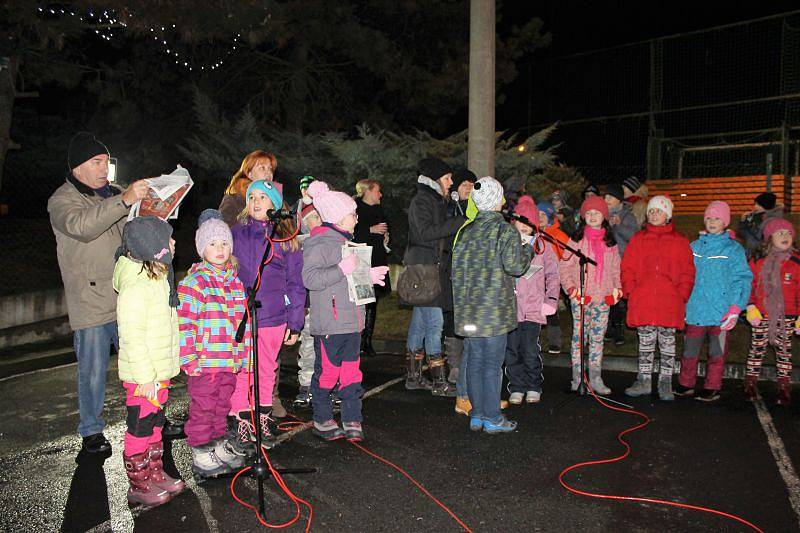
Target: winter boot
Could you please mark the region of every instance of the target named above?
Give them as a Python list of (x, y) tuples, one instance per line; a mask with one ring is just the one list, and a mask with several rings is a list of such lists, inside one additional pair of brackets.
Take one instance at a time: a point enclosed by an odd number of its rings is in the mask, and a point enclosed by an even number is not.
[(212, 442), (202, 446), (192, 447), (192, 457), (193, 461), (192, 468), (193, 472), (199, 477), (206, 478), (229, 474), (233, 472), (232, 468), (221, 460), (216, 454), (214, 450), (215, 443)]
[(435, 396), (452, 397), (456, 397), (456, 388), (448, 382), (445, 376), (446, 365), (444, 357), (429, 358), (429, 370), (433, 379), (432, 394)]
[(273, 400), (271, 417), (281, 419), (287, 417), (287, 412), (282, 403), (277, 393), (273, 395)]
[(606, 386), (603, 381), (601, 375), (601, 367), (599, 366), (590, 365), (589, 370), (589, 375), (590, 379), (589, 383), (592, 389), (596, 394), (601, 395), (607, 395), (611, 393), (611, 389)]
[(672, 388), (672, 380), (671, 376), (667, 377), (660, 377), (658, 383), (658, 391), (659, 397), (661, 401), (674, 401), (675, 397)]
[(300, 386), (298, 393), (292, 405), (296, 408), (308, 408), (311, 404), (311, 396), (310, 387), (304, 386)]
[(759, 395), (757, 383), (758, 383), (758, 376), (750, 375), (746, 375), (744, 381), (744, 392), (747, 400), (752, 401), (758, 400), (760, 396)]
[(343, 422), (343, 427), (346, 439), (351, 442), (358, 442), (363, 441), (365, 437), (361, 423), (357, 422)]
[[(238, 455), (243, 455), (248, 458), (252, 458), (255, 454), (255, 447), (254, 442), (250, 440), (251, 433), (249, 422), (241, 424), (239, 418), (235, 416), (229, 415), (227, 429), (224, 438), (230, 442)], [(241, 425), (242, 426), (242, 432), (239, 431)]]
[(377, 354), (372, 345), (372, 341), (377, 311), (377, 302), (365, 305), (365, 322), (364, 329), (361, 334), (360, 357), (375, 357)]
[(786, 377), (778, 377), (778, 394), (777, 405), (787, 406), (791, 405), (791, 387), (790, 378)]
[(312, 431), (313, 434), (325, 441), (332, 441), (341, 439), (345, 437), (345, 433), (333, 419), (323, 423), (321, 423), (314, 421)]
[(571, 391), (577, 391), (580, 385), (582, 378), (580, 368), (580, 366), (572, 365), (572, 372)]
[(163, 442), (149, 443), (147, 452), (149, 456), (150, 480), (157, 486), (165, 490), (174, 495), (183, 491), (185, 487), (185, 483), (182, 480), (173, 478), (164, 472), (162, 459), (163, 453)]
[(141, 504), (147, 506), (158, 506), (170, 500), (171, 494), (166, 490), (156, 485), (150, 478), (149, 452), (145, 452), (131, 456), (123, 456), (124, 463), (130, 485), (127, 495), (128, 502), (131, 504)]
[(405, 388), (408, 390), (432, 390), (432, 383), (425, 377), (422, 374), (422, 366), (424, 357), (424, 353), (421, 349), (414, 352), (407, 352), (406, 358), (407, 370), (407, 376), (405, 384)]
[(217, 440), (214, 446), (214, 453), (220, 461), (234, 470), (239, 470), (245, 465), (248, 455), (245, 449), (236, 447), (236, 437), (224, 437)]
[(463, 340), (455, 337), (444, 337), (444, 346), (448, 364), (449, 370), (447, 381), (455, 385), (457, 383), (459, 374), (460, 363), (463, 351)]
[(636, 380), (633, 385), (625, 390), (625, 395), (632, 397), (636, 397), (652, 394), (652, 379), (651, 375), (644, 375), (639, 373)]
[(272, 416), (273, 408), (263, 406), (259, 408), (259, 422), (261, 430), (262, 446), (268, 449), (272, 448), (274, 446), (276, 435), (276, 430), (274, 418)]
[(456, 397), (455, 407), (455, 411), (457, 414), (469, 416), (471, 409), (471, 403), (468, 397)]

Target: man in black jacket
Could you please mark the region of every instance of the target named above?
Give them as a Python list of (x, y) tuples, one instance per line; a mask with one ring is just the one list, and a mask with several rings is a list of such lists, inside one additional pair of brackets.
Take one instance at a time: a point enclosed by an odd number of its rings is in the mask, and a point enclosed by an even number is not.
[[(418, 165), (417, 191), (408, 208), (408, 244), (404, 258), (404, 265), (433, 264), (439, 265), (440, 279), (444, 282), (447, 276), (446, 266), (450, 259), (450, 250), (445, 251), (448, 238), (454, 235), (466, 220), (463, 216), (447, 218), (449, 191), (452, 184), (452, 169), (442, 160), (435, 158), (425, 158)], [(426, 305), (414, 307), (407, 340), (407, 370), (406, 389), (430, 389), (434, 395), (453, 397), (456, 389), (448, 383), (445, 371), (445, 359), (442, 355), (443, 300), (446, 296), (440, 293)], [(423, 354), (427, 354), (432, 383), (422, 376)]]

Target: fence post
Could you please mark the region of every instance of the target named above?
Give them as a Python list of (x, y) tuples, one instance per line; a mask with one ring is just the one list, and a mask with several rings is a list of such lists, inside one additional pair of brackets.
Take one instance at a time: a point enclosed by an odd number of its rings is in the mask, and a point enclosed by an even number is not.
[(773, 161), (772, 163), (773, 155), (770, 153), (766, 153), (766, 192), (772, 192), (772, 167)]

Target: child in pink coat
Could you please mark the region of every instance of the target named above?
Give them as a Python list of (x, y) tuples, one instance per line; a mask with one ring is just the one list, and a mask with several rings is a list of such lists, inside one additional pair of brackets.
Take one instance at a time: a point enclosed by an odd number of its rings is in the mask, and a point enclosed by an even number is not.
[[(597, 266), (588, 264), (585, 280), (584, 309), (584, 341), (589, 343), (589, 369), (590, 385), (596, 393), (606, 395), (612, 391), (603, 383), (601, 376), (604, 337), (607, 327), (610, 307), (619, 301), (622, 293), (620, 275), (620, 256), (608, 221), (609, 213), (608, 208), (602, 197), (592, 196), (585, 200), (580, 209), (581, 223), (569, 245), (580, 250), (591, 259), (597, 262)], [(580, 266), (578, 257), (566, 251), (561, 266), (560, 276), (563, 288), (570, 298), (573, 317), (572, 355), (572, 390), (577, 390), (581, 382), (579, 349), (580, 337)]]
[[(548, 316), (556, 312), (560, 290), (558, 264), (558, 259), (553, 248), (542, 241), (540, 254), (538, 249), (531, 262), (528, 272), (516, 280), (518, 328), (508, 333), (505, 358), (506, 372), (508, 379), (509, 403), (514, 404), (521, 404), (523, 399), (528, 403), (536, 403), (540, 401), (543, 381), (541, 351), (539, 336), (542, 325), (546, 323)], [(538, 210), (532, 198), (527, 195), (520, 197), (514, 212), (535, 223), (539, 220)], [(515, 220), (514, 225), (524, 242), (531, 242), (533, 229), (521, 222)]]

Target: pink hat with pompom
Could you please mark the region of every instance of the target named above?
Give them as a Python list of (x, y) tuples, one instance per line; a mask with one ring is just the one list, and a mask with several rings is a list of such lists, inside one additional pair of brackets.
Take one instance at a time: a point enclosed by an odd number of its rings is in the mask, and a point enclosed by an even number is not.
[(312, 198), (314, 206), (319, 214), (322, 221), (334, 224), (338, 223), (348, 215), (356, 212), (356, 203), (350, 196), (345, 193), (336, 191), (331, 191), (327, 183), (318, 180), (311, 183), (307, 190), (307, 194)]

